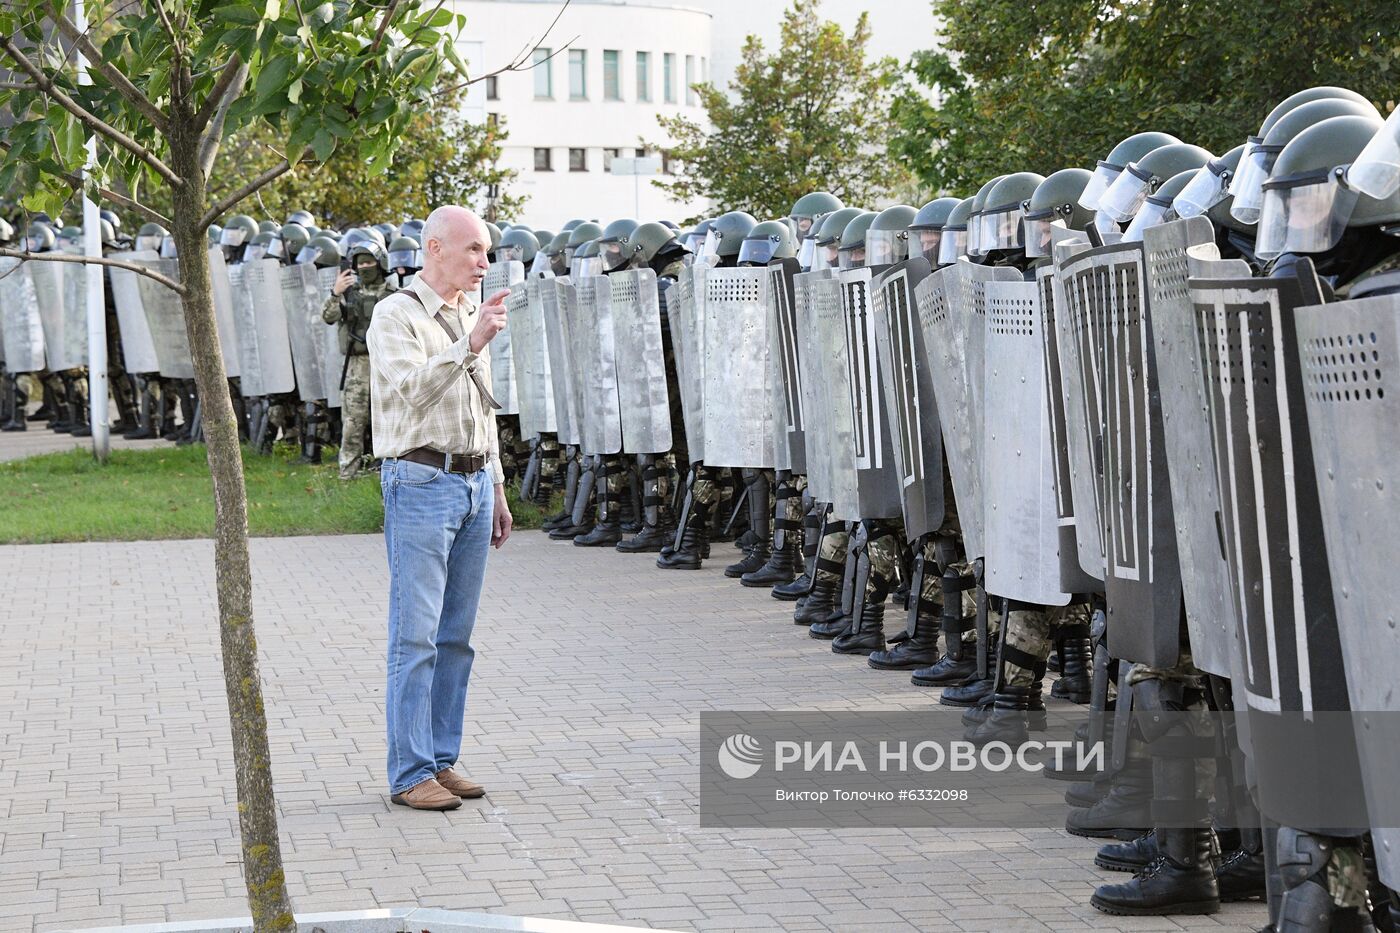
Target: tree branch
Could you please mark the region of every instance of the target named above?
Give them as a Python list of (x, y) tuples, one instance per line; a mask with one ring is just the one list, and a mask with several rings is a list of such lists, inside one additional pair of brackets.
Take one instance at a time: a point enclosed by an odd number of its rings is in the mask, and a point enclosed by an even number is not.
[(63, 262), (100, 265), (123, 269), (156, 281), (182, 296), (186, 293), (185, 287), (174, 279), (136, 263), (102, 257), (90, 257), (83, 255), (55, 252), (37, 253), (0, 247), (0, 256), (11, 257), (26, 261)]
[(121, 95), (148, 119), (163, 134), (168, 131), (168, 121), (165, 114), (117, 68), (106, 61), (85, 33), (78, 30), (76, 26), (62, 11), (62, 7), (50, 1), (51, 17), (61, 33), (77, 46), (87, 59), (89, 65), (105, 77), (114, 85)]
[(532, 69), (538, 65), (547, 62), (564, 50), (569, 48), (580, 37), (576, 35), (539, 62), (531, 62), (528, 69), (524, 68), (525, 63), (531, 59), (535, 50), (539, 49), (549, 36), (570, 4), (571, 0), (564, 0), (559, 11), (539, 39), (525, 48), (513, 59), (507, 65), (474, 78), (470, 78), (460, 84), (437, 91), (433, 96), (440, 96), (458, 91), (471, 85), (503, 73)]
[(153, 0), (153, 4), (166, 31), (175, 51), (177, 59), (184, 59), (184, 53), (183, 46), (161, 0)]
[(91, 129), (139, 158), (174, 186), (183, 186), (183, 180), (158, 157), (126, 134), (98, 118), (74, 101), (54, 84), (15, 44), (12, 38), (4, 37), (0, 39), (0, 49), (39, 85), (41, 91)]
[[(167, 228), (173, 226), (172, 221), (161, 213), (127, 196), (108, 188), (94, 185), (90, 187), (104, 202), (128, 209), (146, 218)], [(66, 181), (76, 190), (83, 190), (86, 186), (81, 176), (75, 173), (63, 173), (58, 176)], [(0, 139), (0, 151), (9, 152), (12, 147), (9, 142)]]
[(19, 91), (40, 91), (39, 85), (18, 82), (0, 82), (0, 90)]
[(398, 6), (399, 0), (391, 0), (386, 8), (380, 22), (369, 51), (372, 53), (377, 53), (389, 22)]
[(236, 52), (225, 66), (209, 96), (195, 116), (195, 131), (203, 134), (200, 145), (200, 161), (206, 176), (210, 170), (221, 139), (225, 117), (232, 103), (242, 91), (249, 69)]
[(201, 229), (205, 229), (212, 223), (244, 199), (292, 169), (294, 165), (307, 161), (311, 151), (308, 147), (295, 162), (285, 158), (280, 162), (249, 181), (217, 202), (205, 213), (200, 222)]

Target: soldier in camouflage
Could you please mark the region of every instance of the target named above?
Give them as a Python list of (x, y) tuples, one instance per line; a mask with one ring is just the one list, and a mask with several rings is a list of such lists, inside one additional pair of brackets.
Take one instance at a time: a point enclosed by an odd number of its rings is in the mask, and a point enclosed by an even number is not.
[(387, 277), (387, 254), (374, 241), (364, 240), (350, 249), (351, 269), (342, 271), (336, 280), (322, 310), (322, 318), (328, 324), (338, 324), (338, 338), (345, 361), (342, 373), (342, 435), (339, 456), (340, 478), (347, 480), (354, 478), (364, 466), (364, 437), (369, 424), (370, 389), (368, 352), (365, 337), (372, 318), (374, 306), (392, 290)]

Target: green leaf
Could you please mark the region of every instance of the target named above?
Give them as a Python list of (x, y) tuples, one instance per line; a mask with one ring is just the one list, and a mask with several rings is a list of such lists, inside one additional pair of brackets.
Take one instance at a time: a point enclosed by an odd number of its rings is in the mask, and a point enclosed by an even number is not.
[(261, 17), (256, 10), (248, 7), (231, 3), (225, 3), (214, 6), (214, 16), (227, 22), (251, 26), (260, 22)]
[(263, 99), (283, 89), (286, 84), (291, 70), (296, 63), (296, 54), (289, 51), (271, 59), (261, 70), (256, 78), (255, 91), (258, 98)]
[(439, 29), (452, 23), (455, 18), (453, 12), (445, 8), (441, 8), (434, 12), (425, 25), (430, 28)]
[(312, 139), (311, 146), (318, 160), (324, 163), (334, 151), (336, 142), (334, 137), (326, 128), (319, 128)]

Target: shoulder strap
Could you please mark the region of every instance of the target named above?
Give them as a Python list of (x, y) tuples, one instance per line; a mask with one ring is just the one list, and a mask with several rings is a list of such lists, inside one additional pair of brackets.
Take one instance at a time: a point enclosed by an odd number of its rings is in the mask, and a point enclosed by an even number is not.
[[(471, 380), (482, 396), (489, 409), (497, 410), (502, 407), (493, 397), (486, 386), (480, 374), (474, 366), (467, 370)], [(434, 313), (434, 319), (448, 336), (451, 342), (455, 343), (460, 339), (440, 312)], [(392, 294), (403, 294), (411, 298), (426, 310), (421, 298), (413, 289), (400, 289)]]

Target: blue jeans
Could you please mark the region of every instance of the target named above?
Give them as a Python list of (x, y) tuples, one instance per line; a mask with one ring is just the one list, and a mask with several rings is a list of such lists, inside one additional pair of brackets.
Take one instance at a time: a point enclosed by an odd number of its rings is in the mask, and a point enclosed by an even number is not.
[(390, 458), (382, 462), (381, 481), (385, 513), (385, 535), (390, 575), (386, 700), (388, 776), (392, 793), (400, 793), (453, 766), (460, 753), (467, 685), (474, 654), (470, 641), (480, 597), (492, 531), (495, 489), (486, 469), (470, 475), (450, 474), (426, 465)]

